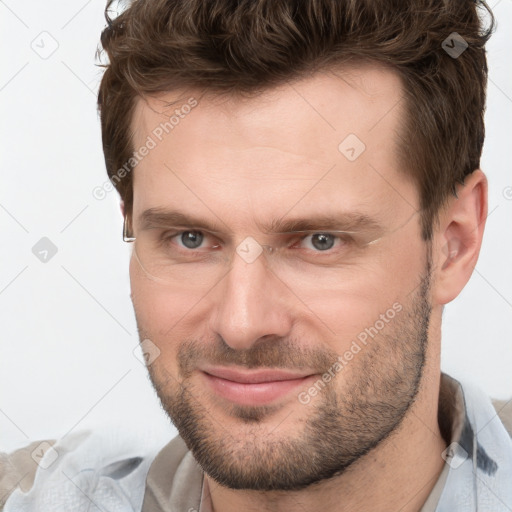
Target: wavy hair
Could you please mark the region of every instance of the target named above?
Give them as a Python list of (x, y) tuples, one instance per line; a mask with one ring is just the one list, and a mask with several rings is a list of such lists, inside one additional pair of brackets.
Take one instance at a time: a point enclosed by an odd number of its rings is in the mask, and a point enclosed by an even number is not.
[[(404, 88), (405, 110), (398, 146), (401, 170), (413, 178), (419, 188), (423, 239), (429, 240), (440, 209), (464, 178), (478, 168), (484, 139), (484, 117), (488, 68), (484, 47), (495, 26), (494, 16), (486, 3), (472, 0), (134, 0), (114, 19), (109, 14), (114, 0), (109, 0), (105, 10), (107, 25), (101, 35), (101, 45), (108, 59), (99, 89), (98, 106), (101, 118), (102, 140), (107, 172), (111, 179), (131, 159), (133, 147), (130, 127), (137, 98), (188, 87), (221, 94), (254, 93), (318, 71), (353, 62), (370, 61), (387, 65), (400, 76)], [(127, 173), (123, 179), (114, 181), (125, 205), (125, 213), (130, 215), (133, 201), (132, 173)], [(456, 59), (442, 47), (447, 39), (453, 45), (453, 33), (459, 34), (468, 46)], [(484, 26), (485, 13), (489, 22)]]

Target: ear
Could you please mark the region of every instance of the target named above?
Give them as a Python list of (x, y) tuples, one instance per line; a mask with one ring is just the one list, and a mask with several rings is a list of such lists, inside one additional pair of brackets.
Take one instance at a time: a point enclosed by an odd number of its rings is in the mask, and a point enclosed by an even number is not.
[(123, 218), (125, 216), (124, 207), (124, 201), (121, 200), (120, 203), (120, 207)]
[(436, 254), (434, 258), (436, 262), (433, 298), (435, 303), (444, 305), (457, 297), (469, 280), (477, 263), (483, 236), (488, 209), (488, 185), (486, 175), (478, 168), (465, 179), (464, 185), (457, 184), (456, 193), (457, 197), (451, 197), (440, 215), (439, 228), (436, 232)]

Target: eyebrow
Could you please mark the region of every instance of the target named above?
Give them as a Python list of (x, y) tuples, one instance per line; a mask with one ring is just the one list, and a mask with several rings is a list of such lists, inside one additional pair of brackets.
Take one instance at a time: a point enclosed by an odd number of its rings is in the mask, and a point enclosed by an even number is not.
[[(363, 230), (379, 232), (385, 228), (375, 219), (361, 212), (341, 212), (324, 215), (315, 215), (299, 218), (286, 218), (274, 219), (267, 224), (256, 221), (258, 227), (264, 234), (283, 234), (306, 231), (359, 231)], [(161, 227), (184, 227), (202, 229), (214, 233), (219, 233), (223, 231), (222, 225), (226, 226), (224, 222), (219, 220), (213, 222), (176, 210), (169, 210), (161, 208), (148, 208), (139, 217), (141, 229), (146, 230)]]

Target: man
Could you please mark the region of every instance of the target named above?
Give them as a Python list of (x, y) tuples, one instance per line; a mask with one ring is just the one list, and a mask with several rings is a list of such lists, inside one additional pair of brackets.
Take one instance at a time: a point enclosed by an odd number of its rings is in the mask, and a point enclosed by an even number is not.
[(179, 435), (158, 453), (131, 453), (92, 436), (79, 436), (46, 449), (62, 454), (52, 469), (36, 471), (34, 484), (11, 493), (4, 510), (82, 509), (223, 512), (238, 510), (277, 511), (499, 511), (512, 510), (512, 442), (490, 401), (471, 385), (459, 383), (439, 370), (442, 310), (466, 285), (477, 262), (487, 214), (487, 180), (479, 165), (484, 133), (483, 116), (487, 68), (484, 47), (492, 28), (484, 30), (474, 1), (359, 2), (324, 0), (254, 2), (137, 0), (107, 26), (101, 38), (109, 59), (98, 95), (108, 176), (121, 194), (126, 241), (133, 244), (130, 272), (134, 310), (151, 381)]

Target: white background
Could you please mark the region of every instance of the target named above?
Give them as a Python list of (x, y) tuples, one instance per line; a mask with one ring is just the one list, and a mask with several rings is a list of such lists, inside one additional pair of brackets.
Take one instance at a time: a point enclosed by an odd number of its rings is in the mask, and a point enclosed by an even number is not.
[[(1, 325), (0, 382), (0, 450), (9, 451), (36, 439), (57, 438), (82, 428), (119, 425), (159, 442), (174, 437), (175, 431), (161, 409), (144, 367), (136, 357), (138, 338), (129, 292), (128, 267), (129, 249), (121, 240), (122, 223), (117, 193), (111, 191), (103, 201), (93, 198), (92, 190), (106, 181), (95, 97), (102, 70), (96, 66), (95, 53), (104, 24), (104, 0), (75, 1), (49, 0), (45, 2), (2, 0), (0, 4), (1, 69), (0, 78), (1, 131), (0, 180), (0, 309)], [(487, 137), (481, 166), (489, 178), (489, 215), (480, 258), (472, 278), (460, 296), (445, 308), (443, 332), (442, 368), (453, 376), (473, 381), (492, 397), (506, 398), (512, 396), (512, 233), (512, 176), (509, 169), (512, 125), (512, 0), (491, 1), (499, 26), (488, 46), (490, 77), (488, 90)], [(32, 248), (42, 237), (49, 237), (59, 252), (44, 264), (32, 252)]]

